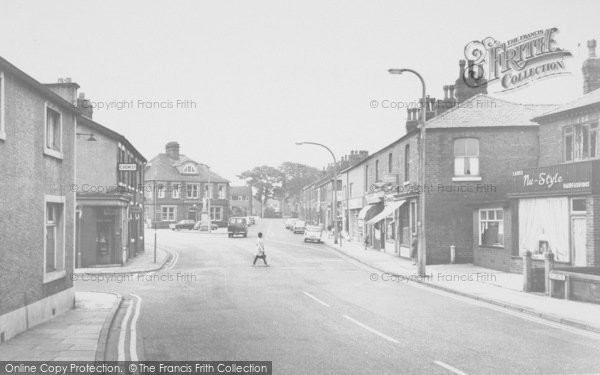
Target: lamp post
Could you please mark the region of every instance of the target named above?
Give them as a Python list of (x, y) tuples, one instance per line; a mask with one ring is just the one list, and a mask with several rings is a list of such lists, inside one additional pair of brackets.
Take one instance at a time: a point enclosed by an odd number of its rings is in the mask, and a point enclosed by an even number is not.
[(333, 198), (332, 196), (333, 205), (332, 212), (334, 224), (334, 244), (337, 244), (339, 235), (338, 231), (337, 214), (337, 163), (336, 158), (334, 154), (330, 148), (322, 144), (313, 142), (296, 142), (296, 145), (306, 145), (304, 144), (319, 146), (326, 149), (331, 155), (333, 159), (333, 167), (332, 188), (332, 192)]
[(421, 110), (419, 124), (420, 131), (419, 154), (419, 182), (421, 190), (419, 197), (420, 215), (420, 219), (418, 222), (419, 233), (418, 234), (418, 244), (417, 271), (420, 276), (426, 276), (426, 247), (425, 224), (425, 168), (426, 142), (426, 129), (425, 125), (426, 121), (427, 102), (426, 93), (426, 85), (422, 76), (414, 70), (410, 69), (390, 69), (387, 71), (391, 74), (401, 74), (405, 72), (411, 73), (417, 76), (421, 82), (422, 86)]

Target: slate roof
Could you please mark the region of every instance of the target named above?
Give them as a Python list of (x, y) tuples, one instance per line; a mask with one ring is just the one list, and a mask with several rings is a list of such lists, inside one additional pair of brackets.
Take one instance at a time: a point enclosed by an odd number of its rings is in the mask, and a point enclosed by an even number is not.
[(572, 101), (562, 105), (560, 105), (553, 109), (547, 112), (543, 113), (534, 119), (536, 121), (543, 121), (554, 115), (559, 114), (576, 109), (593, 105), (600, 104), (600, 89), (596, 89)]
[(470, 98), (449, 110), (426, 122), (426, 129), (445, 128), (462, 128), (512, 126), (537, 126), (537, 123), (533, 122), (533, 118), (556, 107), (556, 105), (524, 104), (511, 102), (493, 97), (486, 94), (479, 94)]
[[(195, 161), (182, 154), (180, 154), (179, 160), (174, 160), (165, 153), (160, 153), (149, 161), (145, 173), (145, 181), (172, 181), (195, 182), (208, 182), (209, 173), (205, 168), (200, 165), (198, 167), (198, 174), (187, 174), (179, 173), (176, 166), (188, 161), (195, 163)], [(210, 173), (210, 181), (217, 183), (229, 183), (230, 181), (220, 176), (211, 170)]]
[(250, 187), (246, 185), (242, 186), (230, 186), (230, 196), (248, 196), (252, 195), (252, 193)]

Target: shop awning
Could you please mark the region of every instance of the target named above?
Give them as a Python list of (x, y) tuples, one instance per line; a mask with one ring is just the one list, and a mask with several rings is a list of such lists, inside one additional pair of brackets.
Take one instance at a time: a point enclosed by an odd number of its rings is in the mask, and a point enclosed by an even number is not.
[(361, 209), (358, 215), (357, 219), (360, 220), (367, 220), (376, 215), (382, 208), (382, 206), (378, 204), (373, 204), (375, 205), (367, 205)]
[(397, 209), (403, 205), (406, 201), (405, 200), (401, 200), (399, 201), (395, 201), (391, 202), (385, 206), (383, 210), (377, 215), (368, 221), (367, 224), (374, 224), (384, 219), (391, 214)]

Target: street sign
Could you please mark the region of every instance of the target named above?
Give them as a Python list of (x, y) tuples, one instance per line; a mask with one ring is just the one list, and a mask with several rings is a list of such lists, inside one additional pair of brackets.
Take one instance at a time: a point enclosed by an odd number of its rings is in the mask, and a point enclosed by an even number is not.
[(118, 163), (118, 170), (121, 171), (137, 171), (137, 164), (133, 163)]

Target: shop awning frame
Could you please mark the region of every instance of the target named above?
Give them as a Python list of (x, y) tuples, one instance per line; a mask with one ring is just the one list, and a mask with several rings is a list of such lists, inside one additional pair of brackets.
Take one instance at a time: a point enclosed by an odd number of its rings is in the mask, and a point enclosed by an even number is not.
[(401, 207), (402, 205), (406, 203), (406, 200), (401, 200), (397, 201), (394, 201), (387, 204), (381, 212), (366, 222), (371, 225), (383, 220), (391, 214), (397, 209)]
[(360, 220), (368, 220), (382, 210), (382, 205), (378, 204), (374, 204), (370, 205), (367, 205), (362, 208), (359, 212), (357, 219)]

